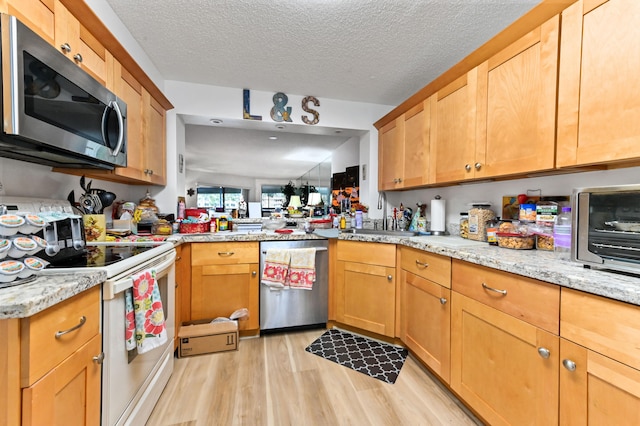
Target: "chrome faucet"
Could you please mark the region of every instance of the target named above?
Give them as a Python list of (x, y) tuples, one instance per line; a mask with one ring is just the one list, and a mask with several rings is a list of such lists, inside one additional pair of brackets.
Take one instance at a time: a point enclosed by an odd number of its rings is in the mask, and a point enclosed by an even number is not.
[(383, 190), (383, 192), (379, 192), (378, 200), (378, 204), (377, 206), (378, 210), (382, 210), (382, 230), (388, 230), (387, 215), (387, 211), (386, 194)]

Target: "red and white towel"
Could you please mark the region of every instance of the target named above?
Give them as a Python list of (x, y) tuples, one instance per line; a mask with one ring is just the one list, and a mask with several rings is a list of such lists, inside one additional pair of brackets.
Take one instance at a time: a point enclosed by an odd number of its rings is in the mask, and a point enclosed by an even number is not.
[(311, 290), (315, 281), (316, 272), (315, 269), (315, 248), (306, 248), (302, 249), (268, 249), (265, 258), (261, 281), (265, 285), (269, 286), (272, 290), (279, 290), (287, 288)]
[(140, 355), (164, 344), (167, 340), (167, 333), (162, 303), (154, 269), (150, 269), (133, 276), (133, 288), (125, 291), (125, 306), (126, 328), (125, 333), (126, 349), (130, 350), (136, 347)]

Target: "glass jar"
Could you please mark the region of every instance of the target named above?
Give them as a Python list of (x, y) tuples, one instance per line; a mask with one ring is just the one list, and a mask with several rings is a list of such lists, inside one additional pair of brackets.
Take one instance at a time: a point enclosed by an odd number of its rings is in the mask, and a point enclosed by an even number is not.
[(490, 208), (490, 204), (473, 204), (471, 209), (469, 211), (469, 225), (468, 238), (472, 240), (481, 241), (486, 241), (486, 227), (487, 221), (493, 220), (495, 217), (495, 213)]
[(460, 237), (467, 239), (468, 238), (469, 222), (469, 217), (468, 212), (461, 212), (460, 215)]

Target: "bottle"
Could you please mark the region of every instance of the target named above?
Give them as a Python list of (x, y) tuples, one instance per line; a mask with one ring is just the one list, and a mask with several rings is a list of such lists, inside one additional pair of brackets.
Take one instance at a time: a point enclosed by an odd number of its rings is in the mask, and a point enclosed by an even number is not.
[(346, 219), (343, 213), (340, 218), (340, 229), (346, 229)]
[(497, 233), (500, 222), (500, 216), (490, 220), (486, 222), (486, 239), (489, 245), (498, 245), (497, 238)]
[(358, 229), (362, 229), (363, 225), (363, 216), (362, 211), (358, 210), (357, 210), (355, 214), (355, 228)]
[(469, 223), (469, 219), (468, 212), (461, 212), (460, 215), (460, 237), (467, 239), (468, 237)]
[(555, 248), (555, 252), (559, 254), (561, 259), (570, 260), (572, 233), (571, 207), (562, 207), (561, 213), (557, 216), (555, 226), (554, 224), (553, 232)]

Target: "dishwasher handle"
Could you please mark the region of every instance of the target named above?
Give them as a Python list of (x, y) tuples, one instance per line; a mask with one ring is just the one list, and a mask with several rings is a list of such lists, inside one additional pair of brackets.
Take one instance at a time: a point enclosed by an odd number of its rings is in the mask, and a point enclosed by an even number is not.
[[(324, 247), (315, 247), (316, 252), (321, 251), (328, 251), (328, 248)], [(266, 254), (267, 252), (266, 250), (262, 250), (262, 254)]]

